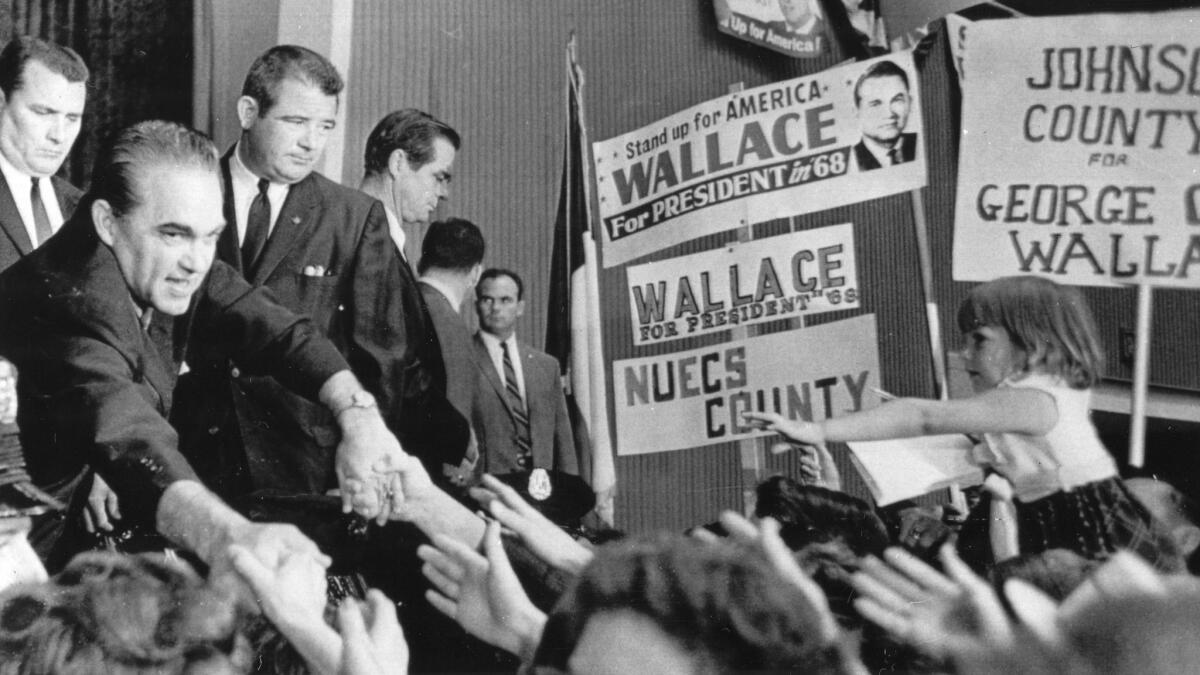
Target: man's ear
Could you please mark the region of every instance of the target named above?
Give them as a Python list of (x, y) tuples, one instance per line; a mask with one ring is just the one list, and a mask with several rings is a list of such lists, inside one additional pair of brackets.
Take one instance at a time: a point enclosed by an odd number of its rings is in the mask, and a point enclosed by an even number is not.
[(400, 176), (403, 171), (409, 168), (409, 161), (406, 153), (403, 149), (397, 148), (389, 155), (387, 164), (389, 173), (393, 178)]
[(254, 125), (255, 121), (260, 115), (260, 106), (256, 99), (252, 97), (243, 95), (237, 100), (236, 109), (240, 125), (243, 130), (248, 130)]
[(106, 200), (100, 199), (96, 199), (91, 206), (91, 214), (93, 223), (98, 236), (103, 243), (107, 246), (112, 247), (114, 240), (114, 231), (117, 226), (116, 219), (111, 206)]
[(1175, 528), (1172, 534), (1176, 542), (1177, 546), (1186, 557), (1191, 555), (1200, 545), (1200, 527), (1188, 524)]
[(469, 277), (470, 289), (473, 290), (477, 286), (480, 277), (483, 271), (482, 262), (476, 264), (470, 269)]

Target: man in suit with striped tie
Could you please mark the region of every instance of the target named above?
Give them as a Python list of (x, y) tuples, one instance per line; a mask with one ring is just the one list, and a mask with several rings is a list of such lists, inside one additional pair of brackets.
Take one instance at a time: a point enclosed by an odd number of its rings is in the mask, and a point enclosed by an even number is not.
[(483, 471), (498, 475), (544, 469), (579, 475), (578, 463), (557, 361), (551, 356), (516, 340), (514, 323), (524, 313), (523, 282), (515, 272), (499, 269), (490, 269), (483, 272), (476, 290), (476, 309), (480, 326), (474, 341), (476, 362), (481, 373), (472, 420), (477, 433)]
[(33, 37), (17, 37), (7, 44), (0, 55), (0, 152), (0, 271), (4, 270), (49, 238), (72, 213), (82, 194), (78, 189), (55, 175), (67, 157), (79, 133), (86, 99), (87, 68), (76, 51)]

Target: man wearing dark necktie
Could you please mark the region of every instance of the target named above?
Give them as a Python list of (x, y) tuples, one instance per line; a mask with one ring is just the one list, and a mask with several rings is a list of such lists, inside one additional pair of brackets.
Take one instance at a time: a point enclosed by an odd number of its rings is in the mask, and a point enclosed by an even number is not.
[(480, 328), (475, 337), (475, 355), (481, 374), (473, 415), (483, 470), (498, 475), (543, 469), (578, 475), (578, 463), (557, 361), (551, 356), (516, 340), (515, 323), (524, 312), (523, 283), (517, 274), (508, 270), (490, 269), (482, 273), (476, 292), (476, 307)]
[[(249, 282), (269, 288), (281, 305), (313, 319), (314, 325), (338, 347), (407, 451), (417, 455), (440, 474), (442, 460), (437, 451), (465, 450), (468, 432), (465, 417), (457, 425), (430, 420), (429, 393), (445, 377), (434, 332), (429, 328), (419, 292), (395, 292), (410, 275), (391, 240), (382, 203), (365, 194), (336, 184), (314, 171), (336, 122), (343, 82), (335, 67), (321, 55), (303, 47), (284, 45), (271, 48), (252, 64), (236, 107), (243, 134), (222, 159), (227, 227), (218, 243), (217, 257), (240, 271)], [(215, 354), (199, 353), (189, 364), (190, 372), (180, 380), (174, 419), (181, 429), (181, 446), (203, 479), (217, 492), (238, 504), (256, 500), (261, 494), (320, 496), (338, 485), (333, 463), (337, 437), (335, 420), (318, 406), (289, 392), (274, 378), (249, 376)], [(429, 443), (425, 429), (436, 429), (445, 442)]]
[(917, 148), (917, 133), (904, 132), (911, 108), (909, 77), (905, 70), (895, 63), (886, 60), (877, 62), (865, 70), (854, 86), (854, 97), (863, 138), (854, 147), (855, 161), (860, 171), (868, 171), (909, 162), (915, 159)]
[(79, 132), (86, 98), (87, 67), (75, 51), (37, 38), (16, 37), (0, 53), (0, 92), (4, 93), (0, 106), (0, 272), (43, 243), (68, 219), (80, 198), (80, 190), (55, 175), (67, 157)]

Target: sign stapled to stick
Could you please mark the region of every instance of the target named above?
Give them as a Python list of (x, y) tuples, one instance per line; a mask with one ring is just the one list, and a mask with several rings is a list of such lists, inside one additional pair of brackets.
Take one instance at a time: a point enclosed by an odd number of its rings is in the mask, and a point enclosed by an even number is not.
[(919, 98), (911, 53), (905, 52), (827, 70), (810, 76), (740, 91), (694, 106), (632, 132), (592, 145), (605, 267), (619, 265), (674, 244), (758, 222), (813, 212), (920, 188), (926, 181)]
[(1194, 26), (1200, 25), (1200, 12), (1192, 10), (1171, 13), (1069, 16), (979, 22), (966, 27), (962, 135), (952, 274), (957, 281), (982, 281), (1013, 274), (1039, 274), (1072, 285), (1106, 286), (1132, 282), (1181, 287), (1200, 287), (1200, 43)]

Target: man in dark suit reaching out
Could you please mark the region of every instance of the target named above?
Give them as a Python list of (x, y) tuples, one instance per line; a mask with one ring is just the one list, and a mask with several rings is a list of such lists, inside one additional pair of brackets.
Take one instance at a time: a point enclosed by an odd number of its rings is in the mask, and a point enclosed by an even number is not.
[[(101, 473), (120, 496), (126, 518), (142, 521), (216, 568), (227, 563), (229, 544), (245, 544), (271, 568), (288, 555), (310, 556), (321, 565), (329, 564), (312, 543), (291, 527), (251, 524), (206, 489), (179, 452), (177, 431), (167, 422), (181, 360), (197, 345), (222, 352), (246, 370), (278, 376), (293, 392), (316, 400), (338, 423), (336, 458), (345, 507), (366, 516), (386, 518), (398, 486), (376, 469), (416, 462), (404, 455), (342, 356), (307, 320), (286, 310), (213, 257), (225, 221), (219, 209), (220, 187), (215, 148), (206, 137), (174, 123), (149, 121), (124, 130), (100, 153), (89, 193), (75, 214), (51, 240), (0, 275), (0, 353), (20, 370), (18, 421), (27, 468), (34, 483), (79, 513), (91, 470)], [(90, 544), (73, 519), (44, 518), (34, 524), (35, 543), (54, 568)]]
[[(316, 328), (334, 343), (377, 403), (385, 420), (407, 450), (440, 469), (442, 450), (463, 452), (467, 435), (465, 419), (457, 426), (431, 421), (431, 400), (445, 376), (435, 335), (428, 324), (422, 300), (390, 238), (382, 204), (363, 193), (336, 184), (314, 171), (334, 126), (343, 83), (332, 63), (304, 47), (284, 45), (271, 48), (252, 64), (236, 107), (243, 135), (222, 160), (227, 227), (218, 243), (217, 256), (254, 284), (268, 287), (284, 307), (311, 317)], [(274, 378), (249, 376), (218, 354), (200, 354), (180, 389), (176, 420), (182, 430), (184, 448), (199, 473), (219, 494), (231, 498), (260, 494), (321, 495), (337, 485), (332, 458), (337, 436), (334, 421), (327, 411), (288, 391)]]

